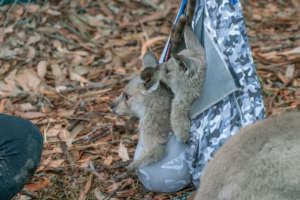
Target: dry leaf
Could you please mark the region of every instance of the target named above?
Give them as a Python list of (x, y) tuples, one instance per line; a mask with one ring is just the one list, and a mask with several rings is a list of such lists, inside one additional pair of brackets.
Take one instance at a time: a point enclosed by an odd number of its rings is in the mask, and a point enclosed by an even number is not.
[(97, 188), (94, 190), (94, 195), (97, 200), (103, 200), (107, 197), (99, 190), (101, 189)]
[[(47, 159), (41, 160), (41, 161), (39, 168), (36, 170), (36, 174), (37, 173), (45, 169), (48, 164), (49, 166), (49, 162), (50, 163), (52, 159), (50, 155)], [(42, 153), (42, 156), (44, 156), (44, 150)]]
[(83, 15), (82, 18), (84, 18), (87, 24), (88, 23), (90, 26), (99, 27), (103, 26), (103, 22), (104, 20), (108, 21), (112, 21), (108, 18), (103, 16), (104, 15), (98, 14), (95, 16), (87, 15)]
[(32, 13), (37, 13), (40, 8), (40, 5), (34, 4), (29, 4), (29, 12)]
[(26, 195), (20, 195), (20, 196), (19, 200), (32, 200), (32, 198)]
[(123, 184), (120, 182), (116, 182), (118, 183), (113, 183), (113, 184), (109, 186), (108, 191), (108, 193), (112, 193), (113, 192)]
[[(15, 69), (9, 73), (4, 79), (4, 80), (7, 84), (6, 88), (5, 89), (6, 91), (10, 91), (12, 93), (19, 91), (18, 90), (17, 88), (15, 78), (16, 80), (16, 74), (17, 70)], [(3, 89), (1, 88), (0, 88), (1, 90)]]
[(62, 149), (59, 147), (54, 147), (54, 149), (52, 150), (43, 150), (42, 155), (45, 156), (53, 154), (59, 154), (63, 153)]
[(82, 76), (83, 75), (85, 75), (89, 73), (90, 69), (89, 67), (79, 65), (77, 66), (76, 66), (73, 68), (74, 72)]
[(58, 135), (62, 130), (62, 126), (59, 124), (57, 124), (53, 127), (51, 127), (47, 130), (45, 130), (45, 135), (47, 138), (50, 137), (57, 137)]
[(0, 49), (0, 59), (8, 58), (12, 58), (16, 56), (18, 52), (10, 49), (8, 46), (3, 46), (2, 44), (2, 47)]
[(89, 81), (83, 77), (76, 73), (70, 71), (70, 79), (74, 81), (77, 81), (83, 83), (88, 83)]
[(48, 7), (47, 12), (49, 15), (57, 16), (61, 15), (61, 13), (55, 10), (53, 10), (49, 8)]
[(45, 188), (50, 182), (50, 178), (48, 178), (41, 180), (41, 181), (30, 184), (26, 184), (25, 187), (25, 189), (30, 190), (28, 191), (34, 192), (39, 191)]
[(3, 113), (5, 108), (4, 106), (6, 101), (6, 99), (2, 99), (1, 101), (0, 99), (0, 113)]
[(68, 141), (72, 139), (70, 139), (71, 136), (68, 130), (64, 128), (59, 132), (59, 138), (64, 141), (66, 142), (67, 145), (68, 143)]
[(88, 56), (89, 56), (89, 53), (86, 51), (77, 50), (77, 51), (70, 52), (73, 54), (79, 56), (85, 56), (83, 57)]
[(300, 8), (300, 1), (298, 0), (292, 0), (293, 5), (297, 8)]
[(43, 60), (39, 62), (37, 66), (37, 73), (40, 78), (44, 78), (46, 74), (47, 70), (47, 61), (46, 61)]
[(45, 27), (40, 27), (36, 30), (43, 33), (45, 33), (49, 34), (56, 33), (58, 31), (57, 28), (56, 28), (52, 26), (43, 26)]
[(154, 38), (152, 38), (147, 41), (142, 45), (142, 49), (141, 56), (142, 56), (146, 53), (148, 48), (152, 45), (160, 41), (164, 41), (168, 39), (168, 37), (164, 36), (158, 36)]
[(111, 156), (109, 156), (105, 159), (104, 164), (104, 165), (109, 166), (110, 166), (113, 161), (113, 157)]
[(67, 87), (62, 85), (63, 86), (56, 86), (55, 89), (58, 93), (59, 92), (63, 91), (67, 89)]
[(71, 150), (73, 151), (69, 151), (70, 155), (71, 155), (71, 159), (75, 161), (78, 161), (80, 158), (81, 154), (82, 153), (76, 150)]
[(79, 16), (78, 16), (74, 14), (73, 15), (69, 15), (69, 19), (74, 27), (78, 28), (79, 31), (83, 38), (85, 36), (85, 32), (90, 28), (86, 25), (80, 20)]
[(129, 157), (127, 149), (124, 145), (122, 141), (120, 143), (119, 150), (118, 154), (119, 156), (122, 160), (123, 161), (128, 161), (129, 159)]
[(92, 156), (88, 157), (85, 159), (81, 159), (77, 162), (81, 163), (80, 166), (80, 168), (88, 168), (90, 164), (91, 160), (93, 160), (99, 158), (99, 155), (95, 155), (97, 156)]
[(25, 69), (17, 73), (17, 74), (15, 79), (20, 87), (24, 90), (27, 91), (38, 91), (38, 89), (41, 83), (41, 81), (34, 70), (32, 69)]
[(91, 187), (93, 176), (93, 175), (92, 173), (89, 177), (84, 189), (84, 190), (81, 191), (79, 196), (78, 200), (84, 200), (86, 199), (86, 195), (87, 195)]
[(28, 50), (26, 62), (29, 62), (35, 57), (36, 53), (35, 48), (31, 46), (28, 46)]
[(51, 66), (52, 70), (52, 72), (55, 78), (58, 79), (62, 76), (62, 73), (63, 75), (61, 68), (60, 70), (60, 66), (56, 64), (52, 64)]
[(51, 66), (52, 72), (55, 78), (55, 84), (56, 86), (60, 86), (65, 80), (65, 76), (64, 72), (63, 72), (58, 64), (52, 64)]
[(20, 117), (27, 119), (35, 119), (45, 117), (47, 116), (43, 113), (39, 112), (26, 112), (24, 113), (18, 113)]
[(79, 124), (74, 128), (72, 130), (70, 133), (70, 137), (68, 141), (67, 142), (68, 145), (71, 145), (73, 141), (79, 133), (83, 130), (84, 130), (85, 126), (81, 123)]
[(7, 71), (8, 73), (9, 68), (10, 70), (11, 64), (7, 63), (4, 63), (0, 68), (0, 75), (4, 75)]
[(63, 159), (58, 159), (56, 160), (52, 160), (48, 165), (48, 167), (56, 168), (61, 166), (62, 164), (65, 160)]
[(83, 62), (84, 58), (82, 56), (78, 55), (74, 55), (72, 61), (71, 66), (75, 66), (79, 65)]
[(0, 81), (0, 95), (4, 96), (14, 93), (14, 89), (13, 89), (7, 84), (6, 84), (2, 81)]
[(125, 68), (120, 66), (121, 67), (115, 67), (114, 70), (117, 74), (124, 75), (127, 73)]
[(4, 32), (4, 28), (0, 28), (0, 43), (1, 45), (4, 41), (4, 36), (5, 36)]
[(295, 65), (289, 65), (286, 70), (286, 71), (285, 75), (288, 79), (293, 78), (295, 70)]
[(289, 51), (286, 51), (279, 54), (284, 55), (296, 54), (300, 55), (300, 47), (297, 47)]
[(71, 117), (74, 113), (76, 111), (72, 109), (72, 110), (59, 109), (58, 112), (58, 116), (68, 118), (66, 117)]
[(22, 103), (24, 104), (19, 104), (19, 109), (24, 112), (31, 111), (35, 110), (37, 108), (35, 107), (30, 103)]
[(35, 33), (34, 36), (30, 36), (28, 40), (27, 41), (26, 45), (28, 46), (29, 45), (34, 44), (40, 41), (41, 40), (41, 36), (39, 34)]

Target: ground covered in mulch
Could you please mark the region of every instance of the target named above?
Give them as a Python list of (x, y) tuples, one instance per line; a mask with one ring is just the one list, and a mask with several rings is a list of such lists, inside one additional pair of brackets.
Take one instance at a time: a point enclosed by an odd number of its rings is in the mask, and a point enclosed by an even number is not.
[[(180, 196), (195, 189), (191, 187), (174, 194), (157, 194), (146, 191), (136, 177), (127, 175), (125, 168), (133, 157), (138, 138), (135, 129), (127, 123), (128, 118), (115, 116), (108, 106), (120, 92), (128, 80), (141, 71), (141, 56), (149, 48), (159, 56), (167, 39), (173, 21), (181, 1), (143, 0), (103, 0), (95, 1), (83, 0), (73, 1), (69, 0), (61, 1), (53, 0), (35, 4), (8, 5), (0, 8), (0, 112), (15, 115), (31, 120), (40, 128), (44, 138), (44, 149), (40, 166), (35, 174), (15, 200), (36, 199), (95, 199), (99, 200), (118, 199), (169, 199)], [(268, 116), (282, 113), (291, 110), (300, 109), (300, 2), (296, 0), (260, 1), (248, 0), (243, 2), (244, 14), (250, 43), (257, 70), (262, 86), (266, 109)]]

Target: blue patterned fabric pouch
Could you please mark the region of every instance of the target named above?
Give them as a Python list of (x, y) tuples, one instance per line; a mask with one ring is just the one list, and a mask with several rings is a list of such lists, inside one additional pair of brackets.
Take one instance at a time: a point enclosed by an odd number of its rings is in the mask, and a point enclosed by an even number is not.
[[(192, 27), (206, 51), (207, 63), (207, 71), (205, 83), (202, 94), (193, 105), (191, 112), (191, 122), (190, 139), (186, 147), (185, 158), (185, 162), (188, 166), (192, 177), (192, 181), (195, 186), (199, 186), (201, 179), (201, 175), (206, 165), (221, 146), (233, 135), (241, 128), (264, 118), (265, 118), (265, 112), (261, 89), (252, 57), (243, 17), (241, 5), (238, 0), (197, 0)], [(161, 57), (161, 63), (166, 55), (164, 51)], [(186, 1), (181, 2), (186, 4)]]
[[(191, 182), (196, 186), (200, 185), (201, 176), (206, 165), (222, 145), (241, 128), (264, 118), (265, 117), (264, 104), (261, 93), (261, 89), (251, 53), (244, 22), (240, 2), (231, 0), (197, 0), (192, 27), (205, 49), (207, 60), (207, 71), (205, 83), (202, 93), (192, 106), (190, 115), (191, 119), (190, 137), (188, 143), (182, 143), (177, 140), (172, 132), (167, 145), (167, 153), (165, 158), (158, 162), (138, 170), (138, 175), (140, 180), (147, 189), (158, 192), (172, 192), (177, 191), (185, 187)], [(169, 38), (159, 62), (163, 62), (167, 59), (170, 40)], [(180, 10), (174, 23), (176, 23), (183, 12), (187, 1), (183, 0)], [(139, 141), (135, 156), (136, 158), (143, 145), (141, 140)]]

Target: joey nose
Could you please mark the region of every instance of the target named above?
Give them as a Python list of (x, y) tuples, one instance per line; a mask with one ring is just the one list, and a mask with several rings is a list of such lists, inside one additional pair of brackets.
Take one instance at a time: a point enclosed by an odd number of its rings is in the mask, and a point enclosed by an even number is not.
[(115, 114), (117, 114), (115, 110), (116, 104), (115, 103), (111, 103), (110, 105), (109, 103), (109, 107), (110, 107), (112, 112)]

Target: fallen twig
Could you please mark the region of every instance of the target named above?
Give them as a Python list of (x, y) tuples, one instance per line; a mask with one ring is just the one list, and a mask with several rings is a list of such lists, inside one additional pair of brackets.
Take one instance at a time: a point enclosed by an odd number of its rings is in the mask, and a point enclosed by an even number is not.
[(43, 33), (44, 35), (50, 38), (59, 40), (59, 41), (73, 45), (74, 47), (78, 48), (82, 45), (78, 45), (80, 44), (74, 42), (67, 39), (61, 35), (56, 34), (58, 33), (55, 34)]
[(82, 86), (78, 86), (76, 87), (63, 89), (58, 92), (61, 93), (67, 93), (75, 91), (80, 91), (92, 89), (103, 89), (111, 86), (120, 82), (121, 81), (112, 81), (112, 82), (107, 84), (95, 83), (93, 84), (91, 83), (83, 87)]
[(26, 189), (23, 189), (21, 193), (33, 199), (38, 199), (38, 198), (35, 194), (30, 191)]
[(62, 149), (62, 150), (66, 156), (67, 159), (70, 165), (71, 165), (72, 171), (74, 170), (74, 165), (75, 165), (73, 161), (72, 157), (69, 152), (68, 149), (68, 148), (65, 142), (63, 140), (61, 143), (60, 141), (60, 146)]
[(0, 100), (3, 99), (10, 98), (14, 98), (22, 96), (27, 96), (32, 94), (32, 92), (26, 91), (17, 91), (19, 92), (15, 92), (15, 93), (3, 96), (0, 95)]
[(169, 38), (166, 36), (160, 36), (152, 38), (145, 42), (142, 46), (141, 56), (143, 56), (147, 51), (149, 47), (150, 46), (157, 42), (166, 40)]
[(296, 46), (292, 45), (277, 45), (279, 46), (271, 47), (266, 47), (261, 49), (261, 53), (264, 53), (273, 51), (277, 51), (290, 48), (294, 48)]
[(112, 198), (114, 194), (115, 195), (116, 194), (121, 187), (122, 186), (118, 186), (111, 194), (107, 196), (104, 200), (108, 200)]
[(79, 32), (75, 30), (72, 26), (64, 23), (60, 23), (60, 27), (61, 26), (66, 29), (73, 33), (81, 39), (85, 41), (85, 42), (89, 42), (90, 40), (90, 39), (84, 36)]
[(93, 143), (99, 139), (104, 137), (110, 134), (110, 131), (106, 130), (107, 131), (102, 132), (98, 134), (97, 134), (89, 139), (89, 143)]
[(269, 102), (268, 111), (271, 112), (272, 108), (275, 98), (279, 95), (280, 91), (287, 87), (288, 85), (292, 83), (293, 79), (294, 78), (290, 78), (288, 81), (284, 82), (284, 84), (279, 88), (277, 90), (270, 100)]
[(109, 87), (110, 87), (119, 83), (122, 83), (127, 81), (131, 79), (134, 76), (130, 76), (122, 79), (118, 81), (118, 80), (111, 81), (110, 83), (104, 84), (100, 82), (98, 83), (89, 83), (85, 86), (84, 87), (80, 86), (59, 90), (59, 93), (67, 93), (75, 91), (81, 91), (95, 89), (103, 89)]
[(92, 173), (89, 177), (87, 182), (84, 188), (85, 189), (81, 191), (79, 196), (78, 200), (84, 200), (86, 199), (86, 195), (87, 195), (91, 187), (93, 178), (93, 174)]
[(289, 40), (296, 40), (300, 39), (300, 35), (294, 35), (296, 36), (281, 37), (274, 37), (262, 38), (258, 38), (248, 37), (252, 40), (255, 41), (259, 40), (260, 41), (274, 41), (278, 40), (282, 41)]
[(97, 147), (98, 146), (107, 144), (107, 142), (97, 142), (99, 143), (85, 145), (79, 146), (75, 146), (69, 147), (69, 150), (84, 150), (88, 148)]
[(80, 168), (86, 171), (90, 172), (97, 177), (100, 181), (104, 181), (103, 175), (102, 177), (99, 173), (98, 173), (94, 167), (93, 163), (91, 160), (90, 163), (89, 168)]

